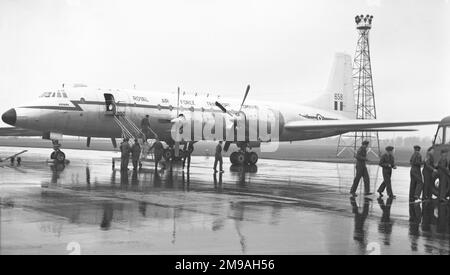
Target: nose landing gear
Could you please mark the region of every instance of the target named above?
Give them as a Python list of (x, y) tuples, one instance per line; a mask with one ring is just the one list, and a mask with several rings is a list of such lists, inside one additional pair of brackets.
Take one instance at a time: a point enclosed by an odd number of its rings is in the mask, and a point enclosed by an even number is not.
[(66, 157), (65, 153), (60, 150), (61, 145), (58, 140), (52, 140), (54, 152), (53, 150), (52, 154), (51, 152), (50, 159), (56, 163), (63, 164), (66, 162)]

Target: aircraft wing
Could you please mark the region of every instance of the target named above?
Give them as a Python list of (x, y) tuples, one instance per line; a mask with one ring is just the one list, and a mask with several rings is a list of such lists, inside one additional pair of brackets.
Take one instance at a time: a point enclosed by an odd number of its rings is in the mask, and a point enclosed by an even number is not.
[[(387, 131), (396, 132), (401, 129), (393, 129), (396, 127), (422, 126), (427, 125), (435, 125), (440, 123), (440, 121), (402, 121), (398, 122), (374, 120), (327, 120), (309, 121), (303, 120), (305, 121), (295, 121), (286, 123), (284, 127), (288, 130), (295, 131), (321, 131), (325, 130), (345, 132), (356, 132), (381, 131), (385, 132)], [(410, 131), (414, 129), (404, 129), (401, 131)]]
[(9, 136), (16, 137), (25, 137), (42, 136), (42, 132), (31, 130), (24, 129), (15, 127), (6, 127), (4, 128), (0, 128), (0, 136), (5, 136), (5, 137)]

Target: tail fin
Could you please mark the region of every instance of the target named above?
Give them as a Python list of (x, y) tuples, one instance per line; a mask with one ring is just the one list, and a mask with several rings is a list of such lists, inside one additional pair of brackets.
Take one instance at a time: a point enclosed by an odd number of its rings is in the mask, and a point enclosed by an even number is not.
[(327, 86), (325, 92), (315, 100), (309, 104), (310, 106), (338, 113), (350, 119), (354, 119), (356, 114), (356, 109), (353, 89), (352, 68), (352, 60), (350, 55), (343, 53), (336, 53), (335, 56), (334, 61)]

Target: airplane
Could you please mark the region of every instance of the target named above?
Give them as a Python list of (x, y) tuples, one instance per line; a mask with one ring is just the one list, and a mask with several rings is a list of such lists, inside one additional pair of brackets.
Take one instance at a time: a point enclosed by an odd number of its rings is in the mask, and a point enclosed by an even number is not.
[[(222, 97), (209, 94), (186, 93), (178, 91), (169, 93), (142, 91), (134, 89), (112, 89), (94, 88), (79, 84), (46, 91), (33, 102), (9, 110), (2, 115), (2, 121), (14, 127), (0, 128), (0, 136), (41, 136), (45, 139), (52, 140), (55, 146), (52, 157), (64, 162), (66, 156), (58, 147), (64, 135), (87, 137), (88, 148), (92, 138), (109, 138), (117, 149), (116, 139), (126, 136), (135, 137), (141, 132), (137, 126), (146, 115), (150, 116), (151, 129), (156, 137), (167, 144), (168, 148), (164, 151), (164, 158), (170, 159), (178, 154), (178, 146), (187, 142), (186, 140), (176, 140), (173, 135), (174, 124), (183, 126), (186, 121), (199, 122), (204, 127), (208, 126), (214, 129), (212, 133), (218, 130), (217, 121), (224, 121), (224, 131), (237, 130), (237, 125), (266, 125), (268, 132), (276, 133), (278, 142), (288, 142), (324, 138), (352, 132), (377, 131), (410, 131), (414, 129), (399, 129), (398, 127), (438, 124), (438, 121), (397, 121), (361, 120), (355, 119), (356, 115), (352, 73), (352, 61), (349, 54), (336, 53), (328, 84), (324, 93), (315, 100), (301, 104), (285, 99), (277, 105), (273, 102), (269, 102), (247, 99), (250, 89), (249, 85), (242, 100)], [(238, 139), (236, 135), (210, 138), (202, 135), (191, 136), (193, 142), (208, 140), (225, 140), (224, 150), (228, 151), (231, 144), (236, 144), (239, 149), (230, 155), (231, 164), (257, 164), (258, 156), (252, 149), (273, 141), (266, 133), (261, 133), (258, 126), (255, 135), (245, 131), (243, 139)]]

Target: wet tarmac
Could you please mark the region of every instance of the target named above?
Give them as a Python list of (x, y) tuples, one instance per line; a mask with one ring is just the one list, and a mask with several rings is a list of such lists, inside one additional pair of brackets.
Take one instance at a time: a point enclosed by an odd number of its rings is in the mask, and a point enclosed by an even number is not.
[[(409, 168), (400, 168), (394, 172), (393, 183), (396, 200), (377, 200), (376, 196), (365, 199), (361, 195), (352, 201), (348, 194), (354, 174), (354, 165), (295, 161), (260, 160), (257, 166), (247, 168), (233, 167), (225, 160), (225, 174), (214, 176), (212, 168), (214, 158), (193, 157), (190, 172), (183, 171), (177, 163), (155, 173), (151, 164), (138, 173), (112, 171), (111, 158), (118, 155), (114, 152), (64, 150), (71, 162), (66, 166), (56, 166), (45, 163), (50, 153), (47, 149), (28, 149), (19, 168), (8, 163), (0, 163), (0, 254), (240, 254), (450, 254), (449, 206), (432, 201), (418, 204), (408, 203)], [(376, 166), (370, 166), (372, 189), (381, 183), (381, 170)], [(0, 147), (0, 156), (18, 152), (22, 149)]]

